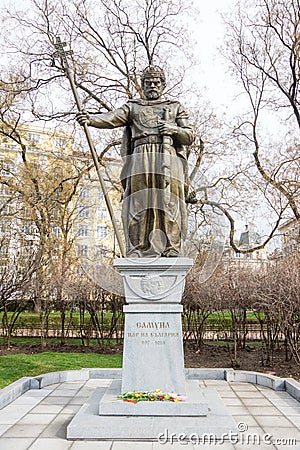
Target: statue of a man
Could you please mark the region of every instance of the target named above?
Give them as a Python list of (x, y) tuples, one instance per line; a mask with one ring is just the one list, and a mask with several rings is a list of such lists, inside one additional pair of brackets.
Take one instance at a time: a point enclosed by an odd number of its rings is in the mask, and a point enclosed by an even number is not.
[(136, 99), (130, 100), (121, 107), (115, 110), (95, 116), (90, 116), (84, 112), (77, 113), (77, 119), (81, 126), (85, 123), (93, 127), (110, 129), (120, 127), (125, 127), (122, 145), (122, 155), (124, 162), (121, 179), (124, 190), (122, 209), (122, 218), (126, 243), (126, 254), (130, 257), (175, 257), (179, 255), (182, 242), (185, 238), (187, 227), (187, 215), (185, 199), (186, 146), (191, 145), (194, 139), (192, 128), (188, 124), (188, 116), (179, 102), (174, 100), (160, 99), (166, 84), (163, 70), (157, 66), (149, 66), (142, 72), (141, 81), (145, 99)]

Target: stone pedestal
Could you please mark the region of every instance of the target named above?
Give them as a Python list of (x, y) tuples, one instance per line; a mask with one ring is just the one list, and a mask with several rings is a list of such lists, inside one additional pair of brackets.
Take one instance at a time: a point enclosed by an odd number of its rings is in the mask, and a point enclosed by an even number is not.
[(129, 259), (124, 258), (115, 260), (114, 265), (120, 272), (123, 278), (124, 287), (127, 305), (124, 306), (125, 318), (124, 343), (121, 393), (135, 390), (144, 391), (159, 389), (166, 392), (173, 391), (178, 394), (185, 394), (185, 381), (181, 316), (182, 308), (180, 304), (187, 271), (193, 266), (193, 260), (186, 258), (139, 258)]
[[(226, 409), (214, 389), (200, 387), (198, 380), (185, 380), (183, 351), (181, 315), (182, 307), (180, 303), (187, 271), (192, 265), (194, 261), (184, 258), (163, 258), (155, 259), (118, 259), (115, 263), (123, 278), (127, 305), (124, 306), (125, 320), (124, 346), (122, 380), (112, 380), (108, 388), (95, 390), (88, 401), (79, 411), (68, 426), (67, 433), (69, 439), (157, 441), (163, 444), (177, 436), (202, 436), (212, 435), (214, 439), (224, 441), (225, 433), (237, 431), (235, 422)], [(142, 391), (159, 389), (163, 391), (173, 391), (178, 394), (186, 394), (186, 402), (142, 402), (135, 404), (119, 401), (117, 395), (133, 390)]]

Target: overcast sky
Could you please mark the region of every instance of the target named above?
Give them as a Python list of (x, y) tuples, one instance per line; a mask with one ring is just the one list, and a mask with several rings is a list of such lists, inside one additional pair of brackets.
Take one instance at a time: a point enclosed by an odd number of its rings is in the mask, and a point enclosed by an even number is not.
[(195, 0), (195, 5), (198, 9), (200, 22), (192, 23), (193, 33), (195, 37), (196, 43), (194, 51), (200, 62), (199, 66), (195, 71), (198, 75), (200, 83), (206, 88), (207, 94), (206, 96), (210, 99), (214, 106), (221, 106), (227, 108), (232, 105), (232, 97), (237, 94), (240, 90), (237, 84), (227, 71), (228, 65), (220, 53), (220, 47), (223, 43), (225, 31), (225, 27), (221, 15), (233, 9), (235, 5), (235, 0), (208, 0), (210, 1)]

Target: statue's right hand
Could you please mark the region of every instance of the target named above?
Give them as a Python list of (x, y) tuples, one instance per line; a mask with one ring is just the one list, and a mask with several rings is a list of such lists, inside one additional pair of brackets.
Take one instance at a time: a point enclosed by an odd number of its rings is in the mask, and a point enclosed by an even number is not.
[(78, 112), (75, 117), (78, 123), (82, 126), (85, 124), (90, 125), (91, 121), (90, 115), (86, 112), (86, 111), (82, 110)]

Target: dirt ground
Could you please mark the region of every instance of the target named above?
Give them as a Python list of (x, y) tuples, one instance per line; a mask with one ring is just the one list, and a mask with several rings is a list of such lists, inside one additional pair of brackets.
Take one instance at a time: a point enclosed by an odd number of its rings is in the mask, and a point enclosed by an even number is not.
[[(192, 341), (184, 344), (185, 363), (185, 367), (199, 368), (204, 367), (209, 367), (214, 368), (221, 367), (228, 368), (232, 367), (236, 369), (256, 371), (266, 373), (270, 373), (282, 377), (292, 377), (300, 381), (300, 366), (296, 364), (293, 359), (286, 361), (284, 347), (275, 352), (272, 364), (266, 365), (260, 346), (256, 345), (249, 345), (244, 349), (238, 351), (237, 361), (232, 364), (227, 347), (224, 345), (220, 345), (210, 342), (206, 342), (201, 348), (201, 350), (196, 350)], [(122, 353), (122, 345), (115, 344), (111, 347), (97, 348), (91, 348), (68, 344), (64, 345), (48, 341), (46, 347), (42, 347), (38, 344), (13, 344), (9, 351), (3, 343), (0, 347), (0, 355), (22, 353), (29, 354), (46, 351), (89, 353), (95, 352), (111, 354)]]
[(285, 361), (286, 357), (284, 348), (277, 350), (274, 355), (272, 363), (267, 365), (260, 346), (254, 345), (250, 345), (246, 346), (246, 349), (239, 350), (236, 364), (232, 365), (228, 350), (225, 346), (218, 345), (211, 343), (207, 343), (202, 346), (200, 351), (195, 350), (192, 344), (185, 345), (185, 367), (209, 367), (213, 368), (220, 367), (228, 368), (232, 367), (239, 370), (248, 370), (266, 373), (286, 378), (288, 377), (292, 377), (300, 381), (300, 366), (296, 364), (294, 360)]

